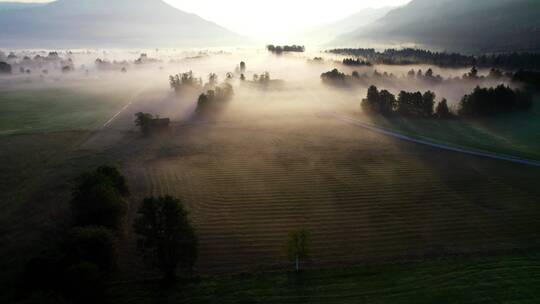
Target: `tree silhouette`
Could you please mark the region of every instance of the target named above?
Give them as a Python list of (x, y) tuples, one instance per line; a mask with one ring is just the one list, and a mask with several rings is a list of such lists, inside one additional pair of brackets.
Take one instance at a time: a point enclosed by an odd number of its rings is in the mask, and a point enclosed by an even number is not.
[(12, 72), (12, 66), (9, 64), (5, 62), (0, 62), (0, 74), (11, 74)]
[(286, 248), (287, 253), (289, 260), (295, 263), (295, 271), (299, 273), (300, 269), (301, 261), (308, 258), (309, 254), (309, 244), (310, 240), (308, 231), (304, 229), (300, 229), (289, 232)]
[(329, 53), (352, 56), (361, 57), (365, 60), (375, 64), (396, 65), (427, 64), (445, 67), (451, 67), (458, 68), (474, 66), (484, 68), (524, 69), (524, 68), (536, 70), (540, 69), (540, 53), (519, 52), (476, 56), (464, 55), (456, 53), (434, 52), (427, 50), (407, 48), (398, 50), (394, 49), (387, 49), (379, 53), (373, 49), (363, 49), (365, 48), (355, 49), (349, 48), (347, 49), (335, 49), (327, 51)]
[(202, 79), (198, 78), (195, 77), (192, 71), (188, 72), (169, 76), (169, 80), (170, 86), (177, 93), (181, 92), (183, 88), (188, 87), (198, 89), (202, 87)]
[(144, 199), (137, 213), (137, 217), (134, 224), (135, 231), (138, 236), (138, 248), (145, 260), (162, 271), (165, 279), (170, 280), (175, 279), (177, 268), (186, 271), (191, 277), (198, 254), (197, 246), (198, 242), (193, 228), (188, 218), (188, 214), (179, 200), (170, 196), (156, 198), (152, 197)]
[(241, 63), (240, 61), (240, 73), (242, 73), (242, 74), (246, 72), (246, 64), (243, 60)]
[(472, 93), (464, 96), (460, 103), (459, 115), (472, 117), (479, 116), (486, 116), (505, 113), (509, 113), (517, 109), (526, 109), (532, 107), (532, 96), (529, 94), (518, 89), (514, 90), (504, 85), (500, 85), (494, 88), (481, 88), (477, 86)]
[(434, 92), (430, 91), (428, 91), (423, 94), (422, 99), (422, 105), (423, 111), (422, 115), (425, 117), (431, 117), (433, 114), (436, 96)]
[(333, 84), (343, 84), (347, 78), (347, 77), (344, 73), (340, 73), (338, 69), (332, 69), (334, 70), (321, 74), (321, 78), (323, 82)]
[(136, 127), (137, 126), (139, 126), (142, 132), (147, 133), (150, 129), (152, 120), (154, 116), (148, 113), (139, 112), (135, 114), (136, 119), (135, 120)]
[(451, 116), (447, 102), (447, 101), (444, 97), (438, 104), (435, 111), (435, 115), (439, 118), (447, 118)]
[(304, 46), (294, 45), (288, 46), (290, 45), (281, 46), (267, 45), (267, 49), (268, 51), (276, 54), (280, 54), (284, 52), (303, 52), (305, 51), (305, 47)]
[(210, 87), (213, 87), (217, 85), (218, 83), (218, 78), (217, 74), (213, 73), (210, 73), (208, 77), (209, 81), (208, 83)]

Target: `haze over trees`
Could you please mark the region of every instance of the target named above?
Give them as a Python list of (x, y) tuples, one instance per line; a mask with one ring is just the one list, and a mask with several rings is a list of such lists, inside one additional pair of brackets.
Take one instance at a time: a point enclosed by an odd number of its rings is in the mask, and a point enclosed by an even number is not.
[(346, 58), (341, 62), (345, 65), (350, 66), (372, 66), (372, 65), (369, 61), (363, 60), (359, 58), (354, 59), (352, 58)]
[(119, 61), (110, 61), (105, 59), (97, 58), (94, 63), (95, 63), (96, 68), (99, 70), (106, 70), (104, 71), (111, 70), (116, 70), (116, 71), (128, 68), (130, 64), (127, 60)]
[[(360, 73), (355, 70), (350, 74), (346, 74), (336, 69), (321, 74), (321, 79), (324, 84), (336, 86), (359, 87), (368, 87), (372, 85), (383, 87), (394, 88), (408, 87), (410, 91), (415, 89), (415, 87), (432, 90), (448, 87), (459, 88), (465, 86), (470, 86), (471, 90), (475, 86), (495, 86), (502, 83), (512, 84), (524, 88), (520, 90), (528, 95), (538, 93), (540, 89), (537, 72), (520, 70), (514, 73), (510, 72), (505, 72), (495, 68), (490, 69), (488, 74), (480, 74), (477, 68), (474, 65), (469, 72), (463, 74), (461, 77), (455, 76), (444, 77), (434, 72), (432, 68), (428, 68), (426, 71), (411, 69), (406, 74), (396, 75), (386, 72), (379, 72), (376, 68), (370, 73), (366, 72)], [(452, 96), (454, 99), (461, 98), (461, 96)]]
[(323, 82), (331, 84), (345, 84), (345, 80), (347, 79), (347, 75), (341, 72), (340, 73), (338, 69), (334, 69), (332, 70), (321, 74), (321, 78)]
[(518, 52), (475, 55), (464, 55), (459, 53), (437, 52), (421, 49), (406, 48), (402, 49), (387, 49), (381, 52), (371, 48), (342, 48), (328, 50), (327, 52), (335, 54), (355, 56), (375, 64), (388, 65), (402, 65), (425, 64), (433, 65), (443, 67), (453, 67), (457, 68), (462, 67), (476, 66), (481, 68), (540, 69), (540, 53)]
[(234, 90), (231, 84), (226, 82), (216, 86), (212, 89), (209, 89), (206, 93), (202, 93), (199, 97), (197, 102), (197, 106), (196, 113), (203, 115), (210, 114), (216, 114), (223, 110), (224, 106), (233, 98), (234, 94)]
[[(4, 53), (0, 54), (0, 73), (5, 74), (14, 74), (18, 71), (19, 74), (30, 74), (37, 71), (41, 72), (43, 74), (47, 74), (49, 70), (65, 73), (70, 72), (75, 70), (75, 64), (69, 52), (65, 54), (61, 55), (57, 52), (49, 52), (47, 56), (43, 56), (38, 54), (32, 57), (23, 50), (19, 56), (15, 53), (11, 51), (7, 57)], [(7, 72), (9, 70), (12, 72)]]
[(193, 71), (188, 72), (169, 76), (169, 80), (170, 86), (176, 93), (180, 93), (184, 89), (188, 88), (195, 89), (201, 89), (203, 85), (203, 82), (201, 78), (195, 78)]
[(263, 85), (268, 85), (270, 84), (272, 80), (269, 72), (264, 72), (261, 74), (253, 74), (253, 78), (251, 82), (251, 83)]

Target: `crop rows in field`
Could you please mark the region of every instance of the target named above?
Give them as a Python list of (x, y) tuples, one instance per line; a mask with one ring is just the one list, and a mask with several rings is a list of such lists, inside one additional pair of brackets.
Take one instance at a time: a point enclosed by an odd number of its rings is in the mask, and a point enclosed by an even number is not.
[[(254, 140), (251, 152), (241, 148), (236, 152), (219, 153), (215, 148), (206, 154), (153, 161), (138, 170), (137, 174), (143, 195), (174, 195), (181, 198), (189, 209), (200, 239), (200, 268), (213, 270), (255, 268), (281, 264), (286, 261), (283, 246), (290, 229), (306, 227), (312, 235), (311, 262), (319, 264), (347, 263), (376, 259), (387, 259), (465, 253), (520, 248), (532, 240), (539, 225), (538, 219), (538, 197), (531, 193), (508, 185), (500, 178), (489, 177), (458, 161), (443, 165), (437, 164), (431, 150), (407, 146), (393, 142), (388, 146), (368, 136), (357, 136), (351, 141), (315, 141), (312, 133), (299, 137), (290, 134), (266, 135)], [(227, 141), (223, 140), (216, 146), (227, 146)], [(455, 157), (450, 152), (447, 157)]]

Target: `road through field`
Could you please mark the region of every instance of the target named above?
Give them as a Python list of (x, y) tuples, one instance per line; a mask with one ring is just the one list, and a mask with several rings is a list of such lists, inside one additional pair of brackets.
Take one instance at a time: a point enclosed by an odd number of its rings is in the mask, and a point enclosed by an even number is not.
[(475, 150), (447, 145), (425, 140), (423, 140), (408, 136), (397, 132), (384, 129), (368, 124), (347, 116), (335, 113), (325, 113), (321, 116), (327, 116), (375, 132), (396, 138), (407, 141), (449, 151), (487, 158), (506, 161), (540, 168), (540, 162), (521, 158), (515, 156), (498, 154), (492, 153), (487, 151)]

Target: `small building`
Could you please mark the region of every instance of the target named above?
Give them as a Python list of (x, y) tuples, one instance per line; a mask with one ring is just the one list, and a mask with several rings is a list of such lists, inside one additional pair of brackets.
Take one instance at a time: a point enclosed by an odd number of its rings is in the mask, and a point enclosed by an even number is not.
[(150, 120), (150, 127), (155, 128), (165, 128), (169, 127), (170, 123), (170, 119), (168, 118), (155, 118)]

